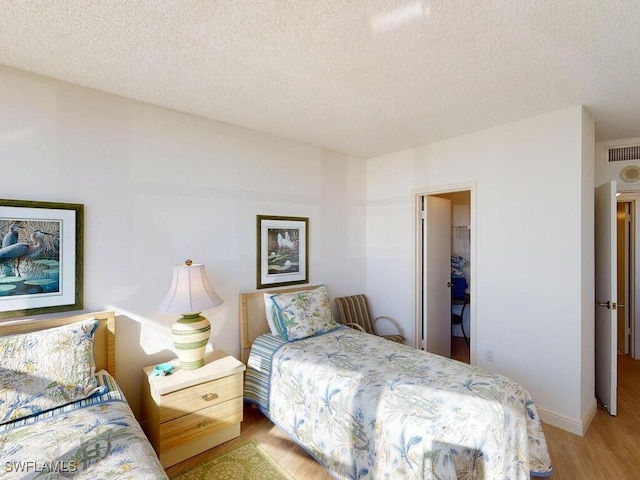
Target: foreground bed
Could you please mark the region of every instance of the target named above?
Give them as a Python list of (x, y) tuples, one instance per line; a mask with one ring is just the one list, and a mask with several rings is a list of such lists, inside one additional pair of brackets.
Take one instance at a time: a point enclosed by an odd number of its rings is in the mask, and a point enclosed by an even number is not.
[(26, 479), (31, 478), (56, 479), (60, 478), (113, 479), (167, 479), (164, 471), (112, 375), (115, 371), (114, 345), (115, 325), (113, 312), (101, 312), (62, 319), (0, 323), (0, 461), (4, 478)]
[[(249, 333), (265, 329), (256, 325), (267, 321), (256, 316), (267, 317), (259, 302), (265, 302), (264, 294), (242, 295), (243, 337), (250, 349), (245, 386), (245, 399), (254, 403), (283, 430), (317, 459), (331, 474), (340, 479), (385, 478), (421, 479), (425, 478), (452, 479), (480, 478), (495, 479), (528, 479), (530, 475), (547, 476), (551, 474), (551, 465), (541, 424), (531, 397), (521, 386), (502, 376), (345, 327), (331, 328), (306, 337), (288, 341), (280, 335), (258, 334), (254, 342)], [(287, 325), (328, 314), (318, 311), (293, 318), (296, 308), (287, 308), (291, 303), (313, 307), (307, 298), (296, 302), (295, 294), (271, 299), (281, 304)]]

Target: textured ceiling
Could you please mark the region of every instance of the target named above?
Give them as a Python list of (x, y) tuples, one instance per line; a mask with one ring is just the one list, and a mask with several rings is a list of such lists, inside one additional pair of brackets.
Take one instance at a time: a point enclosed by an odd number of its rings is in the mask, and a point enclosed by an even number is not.
[(638, 1), (530, 0), (437, 1), (393, 0), (209, 0), (74, 0), (0, 0), (0, 64), (166, 107), (366, 157), (383, 154), (582, 104), (596, 121), (597, 140), (640, 137), (640, 11)]

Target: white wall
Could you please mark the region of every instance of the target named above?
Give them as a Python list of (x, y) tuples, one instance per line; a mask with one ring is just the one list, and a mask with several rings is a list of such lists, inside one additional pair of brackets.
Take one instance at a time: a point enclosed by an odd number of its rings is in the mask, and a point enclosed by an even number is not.
[[(83, 203), (85, 207), (84, 310), (115, 309), (118, 316), (118, 378), (135, 412), (139, 414), (142, 367), (173, 357), (168, 331), (174, 316), (158, 314), (155, 309), (168, 289), (172, 266), (191, 258), (206, 265), (211, 281), (226, 304), (205, 313), (213, 321), (211, 346), (239, 354), (238, 293), (255, 290), (255, 218), (257, 214), (310, 216), (310, 283), (326, 282), (334, 296), (365, 291), (369, 295), (374, 313), (392, 315), (402, 322), (411, 344), (414, 340), (414, 195), (419, 189), (477, 181), (477, 234), (476, 363), (502, 372), (523, 383), (550, 418), (578, 425), (593, 402), (589, 344), (592, 327), (592, 285), (580, 278), (593, 278), (590, 239), (585, 237), (593, 210), (589, 202), (589, 175), (584, 173), (592, 122), (576, 108), (365, 161), (301, 143), (192, 116), (0, 67), (0, 157), (3, 166), (1, 198)], [(488, 347), (496, 350), (496, 363), (487, 366), (483, 353)]]
[(212, 284), (226, 303), (205, 313), (212, 322), (212, 347), (239, 355), (238, 293), (256, 290), (256, 214), (264, 214), (310, 217), (310, 283), (327, 283), (333, 296), (362, 292), (365, 288), (365, 225), (366, 165), (364, 160), (309, 145), (160, 108), (6, 68), (0, 66), (0, 159), (2, 163), (1, 198), (81, 203), (85, 205), (84, 311), (114, 309), (119, 314), (117, 343), (118, 379), (136, 414), (140, 414), (141, 367), (174, 357), (168, 329), (177, 316), (159, 314), (155, 311), (170, 285), (172, 266), (190, 259), (205, 264)]
[(584, 433), (591, 422), (597, 411), (597, 403), (595, 397), (595, 192), (594, 188), (595, 168), (595, 125), (589, 116), (584, 114), (582, 120), (582, 212), (580, 217), (582, 224), (582, 250), (583, 268), (580, 276), (582, 283), (582, 306), (581, 355), (581, 394), (580, 409), (582, 430), (575, 433)]
[[(533, 395), (546, 420), (574, 431), (580, 431), (586, 411), (594, 407), (592, 349), (586, 338), (593, 333), (593, 282), (593, 233), (588, 231), (593, 222), (593, 154), (584, 151), (585, 145), (594, 144), (593, 123), (579, 106), (567, 110), (368, 160), (367, 291), (376, 301), (372, 308), (376, 314), (389, 314), (401, 320), (409, 332), (414, 321), (415, 249), (414, 196), (417, 192), (446, 185), (476, 182), (476, 295), (473, 299), (476, 317), (475, 363), (507, 375), (525, 386)], [(495, 350), (495, 364), (484, 361), (486, 349)]]

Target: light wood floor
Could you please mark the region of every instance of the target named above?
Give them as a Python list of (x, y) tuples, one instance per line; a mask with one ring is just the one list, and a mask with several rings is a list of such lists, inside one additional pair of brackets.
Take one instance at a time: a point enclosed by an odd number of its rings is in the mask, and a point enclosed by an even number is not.
[(468, 364), (470, 363), (470, 346), (466, 342), (463, 337), (451, 336), (451, 358)]
[(560, 429), (547, 425), (543, 426), (552, 458), (554, 470), (553, 480), (576, 479), (603, 480), (628, 480), (640, 478), (640, 360), (634, 360), (624, 355), (618, 355), (618, 415), (612, 418), (600, 404), (596, 414), (585, 436), (581, 437), (570, 434)]
[[(583, 438), (548, 425), (543, 425), (554, 467), (553, 480), (634, 480), (640, 478), (640, 360), (633, 360), (626, 356), (619, 356), (618, 417), (612, 417), (600, 406), (589, 429)], [(242, 433), (240, 437), (167, 469), (167, 475), (173, 477), (213, 458), (245, 440), (254, 439), (284, 468), (297, 480), (333, 480), (329, 474), (258, 411), (246, 405), (242, 427)]]

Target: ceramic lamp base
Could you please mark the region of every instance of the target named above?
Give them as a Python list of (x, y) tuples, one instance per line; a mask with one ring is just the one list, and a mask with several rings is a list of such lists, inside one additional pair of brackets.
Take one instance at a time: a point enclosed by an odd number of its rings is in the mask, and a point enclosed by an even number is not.
[(194, 314), (185, 314), (173, 324), (172, 331), (172, 338), (180, 364), (180, 367), (185, 370), (193, 370), (204, 366), (204, 357), (206, 346), (210, 337), (211, 326), (209, 321), (198, 313)]

